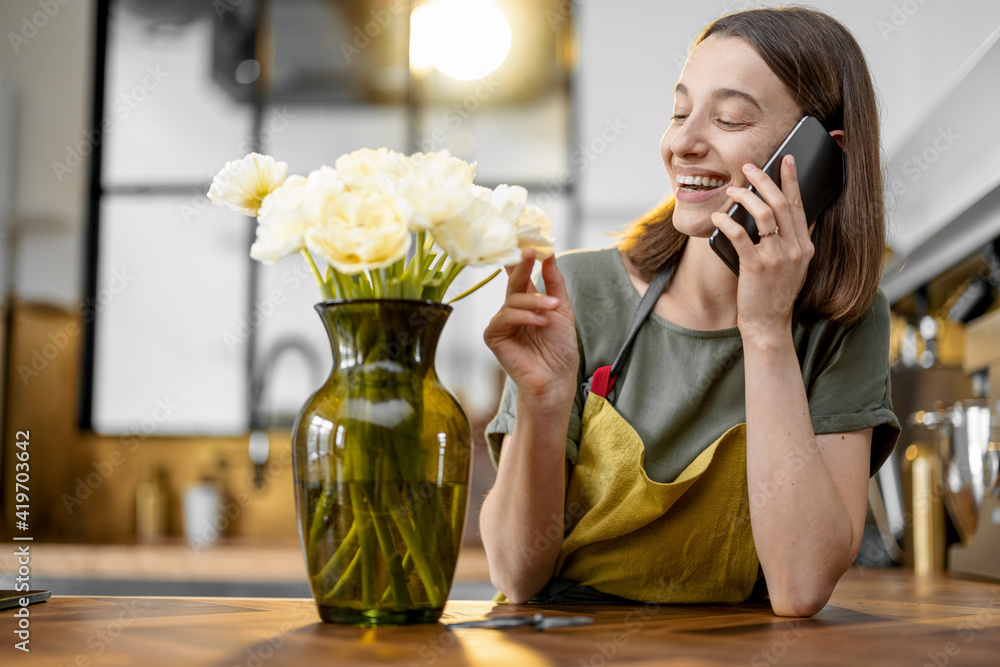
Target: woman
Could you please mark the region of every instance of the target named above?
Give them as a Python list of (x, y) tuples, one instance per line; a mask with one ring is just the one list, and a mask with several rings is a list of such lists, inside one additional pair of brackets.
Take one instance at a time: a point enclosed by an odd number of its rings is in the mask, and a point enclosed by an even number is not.
[[(859, 550), (865, 520), (868, 480), (892, 449), (900, 429), (889, 400), (887, 302), (878, 287), (885, 239), (876, 100), (864, 56), (848, 30), (825, 14), (800, 8), (752, 10), (723, 17), (705, 29), (695, 44), (675, 89), (674, 115), (660, 145), (674, 194), (627, 229), (620, 247), (564, 254), (541, 264), (546, 295), (537, 293), (529, 278), (533, 255), (509, 270), (506, 302), (485, 331), (485, 339), (509, 376), (499, 412), (486, 431), (498, 466), (497, 482), (484, 503), (480, 523), (493, 583), (510, 601), (628, 601), (712, 603), (769, 600), (777, 616), (810, 616), (822, 608)], [(759, 168), (803, 115), (816, 116), (845, 152), (846, 186), (816, 222), (804, 218), (793, 159), (782, 162), (780, 188)], [(738, 279), (712, 251), (707, 240), (716, 227), (731, 240), (741, 259)], [(744, 205), (758, 222), (758, 245), (726, 213), (734, 201)]]

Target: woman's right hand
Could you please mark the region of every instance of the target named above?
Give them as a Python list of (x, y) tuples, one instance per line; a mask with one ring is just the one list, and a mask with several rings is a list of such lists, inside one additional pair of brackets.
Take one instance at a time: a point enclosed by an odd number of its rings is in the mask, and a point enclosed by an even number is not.
[(554, 255), (542, 262), (542, 274), (547, 295), (538, 294), (529, 277), (535, 258), (535, 252), (529, 248), (520, 264), (507, 267), (508, 283), (505, 303), (485, 330), (484, 340), (517, 388), (520, 397), (529, 399), (541, 406), (559, 406), (574, 399), (578, 377), (579, 357), (574, 315), (563, 278)]

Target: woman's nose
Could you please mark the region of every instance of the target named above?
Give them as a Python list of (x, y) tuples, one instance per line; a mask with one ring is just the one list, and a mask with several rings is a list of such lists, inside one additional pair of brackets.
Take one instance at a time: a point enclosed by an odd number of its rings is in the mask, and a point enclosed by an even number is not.
[(684, 123), (676, 126), (676, 131), (671, 139), (669, 144), (672, 153), (677, 156), (705, 154), (706, 144), (703, 122), (692, 115), (685, 119)]

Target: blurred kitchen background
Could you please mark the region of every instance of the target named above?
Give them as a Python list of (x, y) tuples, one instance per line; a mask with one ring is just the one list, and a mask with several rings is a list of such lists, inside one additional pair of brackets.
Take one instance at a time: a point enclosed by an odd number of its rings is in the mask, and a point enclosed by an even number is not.
[[(771, 2), (483, 0), (409, 2), (401, 0), (13, 0), (0, 4), (0, 22), (8, 43), (0, 47), (0, 320), (3, 440), (0, 535), (17, 536), (14, 496), (15, 433), (31, 431), (31, 533), (35, 540), (34, 585), (65, 594), (307, 595), (293, 502), (289, 433), (296, 411), (328, 373), (331, 351), (313, 306), (319, 293), (298, 256), (264, 268), (248, 258), (255, 222), (209, 203), (205, 193), (221, 165), (254, 149), (274, 156), (302, 175), (356, 148), (384, 146), (407, 153), (443, 149), (478, 164), (478, 184), (521, 184), (553, 220), (558, 250), (599, 247), (670, 190), (657, 145), (672, 112), (672, 91), (691, 43), (704, 25), (724, 13)], [(810, 3), (847, 24), (865, 49), (881, 97), (890, 238), (883, 287), (893, 306), (893, 402), (905, 429), (902, 440), (871, 486), (871, 513), (859, 566), (902, 566), (1000, 578), (1000, 505), (995, 494), (997, 455), (990, 417), (1000, 396), (1000, 321), (995, 300), (1000, 269), (1000, 43), (1000, 4), (990, 0), (829, 0)], [(491, 596), (478, 534), (478, 508), (494, 477), (481, 432), (497, 406), (503, 376), (481, 335), (504, 298), (503, 276), (456, 307), (439, 346), (438, 373), (463, 402), (473, 424), (477, 446), (463, 557), (453, 598)], [(214, 508), (219, 535), (198, 535), (189, 522)], [(456, 295), (490, 273), (468, 268), (451, 289)], [(16, 569), (9, 550), (0, 555), (1, 587)]]

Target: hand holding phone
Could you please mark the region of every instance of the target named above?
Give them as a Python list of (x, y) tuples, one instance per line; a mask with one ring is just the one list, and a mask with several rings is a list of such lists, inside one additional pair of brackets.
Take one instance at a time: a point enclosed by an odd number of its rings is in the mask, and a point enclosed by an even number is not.
[[(780, 170), (783, 158), (790, 154), (794, 156), (803, 206), (807, 221), (814, 222), (842, 188), (844, 181), (844, 153), (818, 120), (811, 116), (804, 116), (797, 124), (762, 168), (780, 189)], [(710, 245), (716, 253), (735, 274), (739, 276), (739, 257), (731, 241), (717, 228), (709, 239)], [(760, 239), (756, 222), (741, 204), (734, 204), (727, 214), (745, 228), (752, 242), (756, 244)], [(757, 193), (752, 184), (747, 190)]]

